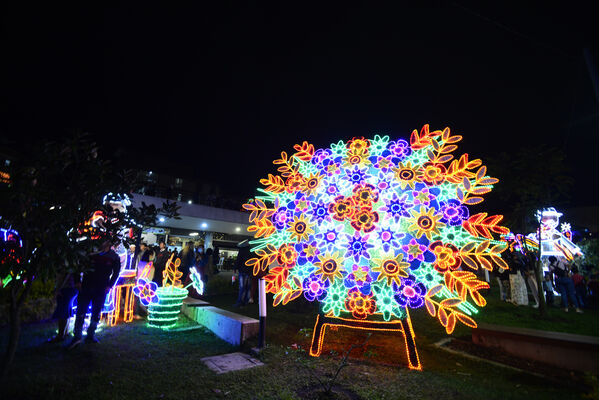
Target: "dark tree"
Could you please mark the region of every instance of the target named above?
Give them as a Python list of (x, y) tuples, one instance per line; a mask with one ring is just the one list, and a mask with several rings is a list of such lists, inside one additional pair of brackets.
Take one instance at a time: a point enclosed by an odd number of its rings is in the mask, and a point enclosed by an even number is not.
[[(135, 187), (134, 174), (128, 172), (116, 173), (110, 163), (99, 158), (97, 145), (83, 134), (62, 142), (44, 142), (34, 146), (11, 165), (9, 183), (0, 184), (0, 226), (18, 231), (23, 243), (22, 247), (13, 248), (17, 252), (8, 257), (6, 252), (2, 252), (3, 258), (0, 262), (0, 279), (10, 277), (3, 289), (10, 293), (9, 320), (10, 324), (8, 344), (2, 366), (2, 377), (6, 374), (14, 358), (20, 333), (20, 312), (28, 297), (34, 280), (52, 279), (60, 272), (82, 272), (88, 264), (87, 257), (100, 240), (110, 240), (115, 243), (122, 239), (121, 234), (124, 228), (130, 226), (130, 218), (101, 201), (107, 193), (130, 193)], [(143, 226), (154, 224), (159, 213), (169, 217), (176, 216), (176, 206), (166, 203), (162, 209), (144, 205), (138, 209), (130, 209), (128, 213), (136, 219), (136, 236), (140, 236)], [(107, 217), (94, 241), (87, 233), (88, 240), (80, 240), (85, 235), (81, 229), (93, 213), (99, 210), (103, 211)]]

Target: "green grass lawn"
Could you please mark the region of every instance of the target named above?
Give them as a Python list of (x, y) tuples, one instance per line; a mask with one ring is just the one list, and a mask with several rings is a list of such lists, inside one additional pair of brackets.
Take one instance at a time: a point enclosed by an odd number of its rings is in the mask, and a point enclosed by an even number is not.
[[(300, 300), (285, 307), (269, 307), (267, 325), (268, 348), (260, 355), (266, 366), (217, 376), (200, 362), (200, 358), (239, 350), (222, 341), (203, 328), (177, 332), (166, 332), (149, 328), (141, 321), (105, 329), (98, 335), (102, 343), (95, 345), (82, 345), (69, 353), (59, 345), (48, 345), (44, 342), (52, 333), (54, 326), (51, 322), (25, 325), (16, 361), (8, 378), (0, 387), (0, 399), (38, 398), (49, 399), (209, 399), (216, 398), (239, 399), (299, 399), (317, 384), (315, 374), (325, 379), (333, 373), (339, 362), (339, 354), (351, 345), (365, 341), (366, 332), (341, 328), (327, 331), (323, 354), (320, 358), (308, 357), (303, 350), (309, 345), (317, 308)], [(568, 379), (541, 378), (454, 355), (433, 347), (433, 343), (446, 336), (443, 328), (422, 309), (411, 313), (423, 372), (406, 369), (404, 340), (395, 334), (374, 333), (365, 347), (356, 349), (351, 355), (351, 365), (341, 372), (337, 383), (363, 399), (580, 399), (594, 378), (577, 374)], [(476, 319), (484, 322), (568, 331), (597, 335), (597, 311), (581, 315), (552, 309), (548, 321), (534, 319), (537, 311), (531, 308), (517, 307), (494, 300), (491, 292), (488, 306), (482, 310)], [(213, 304), (251, 316), (257, 317), (257, 305), (252, 305), (239, 309), (231, 308), (235, 296), (228, 294), (209, 298)], [(457, 327), (454, 336), (469, 336), (469, 328)], [(1, 331), (0, 344), (5, 346), (7, 330)], [(256, 344), (255, 340), (244, 345), (243, 351)]]

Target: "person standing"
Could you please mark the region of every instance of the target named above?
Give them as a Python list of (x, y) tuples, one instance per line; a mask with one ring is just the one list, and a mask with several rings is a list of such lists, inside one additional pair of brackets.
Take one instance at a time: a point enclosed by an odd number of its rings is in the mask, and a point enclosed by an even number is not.
[(562, 306), (565, 312), (568, 312), (568, 298), (569, 296), (577, 312), (580, 313), (584, 312), (580, 308), (576, 297), (574, 284), (569, 275), (568, 266), (563, 261), (559, 260), (554, 256), (549, 256), (549, 268), (554, 272), (556, 287), (561, 297)]
[(186, 245), (181, 252), (180, 255), (181, 262), (179, 267), (179, 271), (183, 273), (180, 279), (183, 284), (187, 284), (187, 279), (189, 274), (190, 268), (194, 266), (195, 262), (195, 254), (192, 241), (186, 243)]
[(204, 257), (204, 273), (205, 278), (204, 280), (206, 284), (209, 280), (210, 280), (213, 275), (215, 266), (214, 267), (213, 249), (211, 248), (207, 248)]
[(586, 300), (587, 285), (586, 278), (580, 274), (578, 268), (574, 265), (571, 270), (572, 272), (572, 276), (571, 278), (573, 282), (575, 290), (576, 297), (579, 304), (580, 308), (584, 308)]
[(247, 266), (246, 262), (251, 256), (251, 254), (248, 241), (246, 240), (239, 244), (239, 250), (236, 262), (235, 268), (238, 272), (239, 291), (237, 301), (234, 306), (237, 307), (244, 306), (248, 304), (251, 285), (250, 281), (251, 267)]
[(154, 265), (154, 275), (152, 280), (156, 283), (159, 287), (162, 286), (163, 276), (163, 272), (165, 268), (170, 255), (169, 251), (167, 250), (165, 242), (162, 239), (159, 244), (159, 249), (156, 253), (153, 265)]
[(85, 316), (91, 302), (91, 314), (90, 323), (87, 332), (86, 342), (91, 343), (99, 342), (95, 336), (95, 331), (99, 322), (102, 309), (107, 295), (118, 279), (121, 265), (119, 256), (112, 250), (110, 241), (104, 241), (101, 246), (101, 251), (90, 256), (90, 269), (84, 275), (81, 284), (81, 288), (78, 296), (76, 318), (73, 335), (73, 339), (67, 348), (71, 349), (79, 345), (82, 340), (82, 333)]
[(526, 285), (522, 273), (524, 266), (523, 260), (520, 253), (512, 250), (510, 260), (509, 269), (510, 292), (511, 302), (516, 305), (528, 305), (528, 295)]

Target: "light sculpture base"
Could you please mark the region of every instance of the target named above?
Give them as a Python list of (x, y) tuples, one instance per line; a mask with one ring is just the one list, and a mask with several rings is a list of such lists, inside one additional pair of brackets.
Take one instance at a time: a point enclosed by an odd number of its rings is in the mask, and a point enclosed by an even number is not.
[(165, 329), (171, 328), (176, 325), (183, 301), (188, 295), (187, 289), (169, 286), (170, 287), (161, 287), (157, 289), (158, 302), (149, 304), (148, 309), (148, 326)]
[(320, 313), (317, 317), (310, 350), (310, 355), (316, 357), (321, 355), (325, 333), (328, 326), (341, 327), (374, 331), (390, 331), (401, 332), (404, 337), (409, 369), (422, 370), (417, 351), (414, 338), (414, 334), (409, 314), (404, 319), (389, 321), (359, 320), (352, 318), (344, 318), (327, 315)]

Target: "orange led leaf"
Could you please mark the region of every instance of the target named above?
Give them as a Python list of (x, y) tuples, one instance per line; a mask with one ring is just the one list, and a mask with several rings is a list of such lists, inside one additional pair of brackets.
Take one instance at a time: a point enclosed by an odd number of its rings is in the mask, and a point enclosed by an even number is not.
[(471, 179), (475, 177), (474, 173), (469, 171), (478, 167), (483, 163), (480, 159), (476, 159), (471, 161), (468, 160), (469, 154), (465, 153), (457, 160), (453, 160), (447, 170), (446, 178), (449, 182), (456, 183), (460, 183), (464, 177)]
[(509, 229), (503, 226), (497, 225), (504, 217), (501, 215), (496, 215), (487, 217), (488, 213), (480, 213), (473, 215), (467, 220), (463, 221), (462, 226), (467, 232), (476, 237), (483, 237), (491, 240), (493, 237), (491, 232), (503, 235), (509, 233)]
[(285, 190), (285, 183), (281, 177), (269, 174), (267, 179), (261, 179), (260, 182), (261, 184), (266, 186), (265, 190), (276, 194), (281, 193)]
[(310, 161), (312, 158), (314, 154), (315, 150), (313, 145), (308, 143), (309, 142), (305, 141), (300, 145), (298, 144), (294, 145), (294, 149), (297, 151), (293, 156), (303, 161)]

